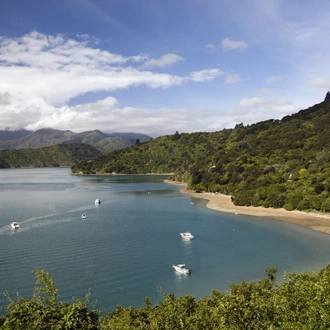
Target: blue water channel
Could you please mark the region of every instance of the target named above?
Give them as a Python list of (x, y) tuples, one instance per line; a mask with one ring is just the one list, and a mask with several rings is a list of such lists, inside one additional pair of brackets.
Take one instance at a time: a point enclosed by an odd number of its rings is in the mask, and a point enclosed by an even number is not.
[[(179, 191), (182, 187), (164, 182), (166, 176), (154, 175), (78, 176), (70, 175), (70, 168), (38, 168), (34, 169), (0, 169), (0, 294), (0, 314), (5, 315), (7, 300), (2, 293), (7, 292), (14, 299), (17, 292), (28, 299), (32, 294), (35, 281), (34, 269), (44, 269), (50, 273), (59, 289), (59, 299), (70, 302), (74, 298), (83, 299), (90, 289), (90, 307), (100, 308), (104, 315), (118, 305), (138, 307), (144, 305), (144, 298), (149, 296), (155, 306), (162, 300), (164, 292), (170, 292), (178, 296), (192, 294), (198, 299), (209, 295), (214, 288), (224, 292), (234, 282), (257, 280), (265, 276), (265, 269), (273, 266), (278, 268), (278, 280), (283, 279), (283, 271), (294, 272), (318, 270), (329, 264), (330, 236), (287, 223), (263, 218), (219, 212), (205, 208), (205, 200), (195, 199)], [(171, 266), (182, 262), (194, 271), (191, 275), (177, 274)], [(189, 230), (196, 238), (192, 241), (183, 241), (178, 233)], [(12, 230), (9, 224), (16, 220), (20, 225), (19, 230)], [(99, 197), (103, 202), (96, 207), (94, 200)], [(80, 218), (83, 213), (87, 215), (86, 219)]]

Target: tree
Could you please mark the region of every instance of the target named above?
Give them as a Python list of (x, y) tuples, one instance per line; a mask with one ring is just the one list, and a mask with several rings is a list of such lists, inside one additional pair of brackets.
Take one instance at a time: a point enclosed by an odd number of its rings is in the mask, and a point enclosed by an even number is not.
[(173, 140), (175, 141), (179, 139), (181, 135), (180, 135), (178, 131), (177, 130), (173, 136)]
[(84, 300), (76, 300), (70, 304), (66, 302), (57, 302), (58, 290), (55, 286), (53, 280), (48, 273), (43, 270), (34, 270), (36, 277), (36, 285), (32, 297), (28, 299), (23, 298), (18, 295), (16, 300), (12, 300), (7, 293), (8, 302), (8, 313), (2, 325), (1, 329), (6, 330), (16, 330), (20, 329), (29, 330), (56, 330), (60, 329), (67, 330), (74, 330), (78, 329), (87, 330), (99, 330), (99, 321), (98, 310), (94, 310), (88, 311), (87, 308), (89, 300), (89, 293), (87, 293)]
[(330, 92), (328, 91), (325, 97), (324, 101), (330, 100)]

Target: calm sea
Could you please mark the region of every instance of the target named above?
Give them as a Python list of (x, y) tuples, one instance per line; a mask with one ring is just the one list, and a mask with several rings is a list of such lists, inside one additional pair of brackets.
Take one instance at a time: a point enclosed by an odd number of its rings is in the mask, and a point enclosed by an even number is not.
[[(87, 291), (91, 290), (91, 307), (100, 308), (104, 315), (118, 305), (138, 307), (144, 305), (144, 298), (149, 296), (155, 306), (162, 300), (162, 292), (171, 292), (177, 296), (192, 294), (199, 299), (210, 294), (213, 287), (225, 292), (232, 282), (257, 280), (264, 277), (267, 267), (277, 266), (279, 282), (283, 277), (283, 272), (319, 270), (329, 264), (330, 236), (285, 223), (262, 218), (218, 212), (207, 209), (203, 200), (193, 198), (180, 192), (180, 187), (162, 182), (167, 176), (138, 175), (106, 176), (71, 176), (69, 168), (40, 168), (34, 169), (1, 169), (0, 175), (0, 306), (5, 308), (7, 301), (2, 293), (7, 291), (13, 299), (18, 291), (25, 298), (31, 296), (35, 281), (33, 269), (43, 269), (50, 272), (60, 293), (59, 299), (71, 302), (72, 297), (83, 299)], [(177, 275), (171, 266), (177, 263), (184, 263), (194, 271), (192, 275)], [(194, 241), (183, 241), (178, 233), (183, 231), (189, 231), (196, 236)], [(21, 228), (15, 231), (10, 228), (11, 221), (19, 221)], [(103, 201), (98, 207), (93, 203), (98, 197)], [(83, 213), (88, 214), (86, 219), (80, 218)], [(7, 313), (3, 308), (1, 314)]]

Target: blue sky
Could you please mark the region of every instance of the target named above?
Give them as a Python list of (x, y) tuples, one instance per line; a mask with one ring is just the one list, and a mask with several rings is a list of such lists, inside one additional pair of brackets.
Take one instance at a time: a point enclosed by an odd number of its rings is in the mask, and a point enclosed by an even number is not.
[(330, 88), (330, 0), (93, 0), (2, 0), (0, 15), (0, 129), (22, 129), (35, 130), (48, 127), (79, 132), (98, 129), (104, 132), (135, 132), (148, 134), (154, 137), (177, 132), (218, 131), (242, 123), (246, 125), (273, 118), (278, 119), (321, 102)]

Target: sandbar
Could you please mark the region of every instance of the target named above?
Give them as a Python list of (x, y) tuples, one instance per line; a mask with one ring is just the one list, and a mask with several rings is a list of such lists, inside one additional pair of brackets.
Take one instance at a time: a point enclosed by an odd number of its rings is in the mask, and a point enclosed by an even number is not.
[(302, 226), (309, 229), (328, 234), (330, 234), (330, 214), (326, 214), (318, 212), (306, 212), (294, 210), (295, 211), (288, 211), (283, 208), (278, 209), (261, 207), (245, 206), (235, 206), (231, 200), (231, 196), (217, 193), (209, 193), (207, 192), (197, 193), (186, 188), (186, 183), (175, 181), (165, 180), (165, 182), (182, 186), (181, 192), (188, 194), (193, 197), (207, 200), (206, 207), (215, 210), (229, 213), (250, 215), (278, 220), (291, 223)]

